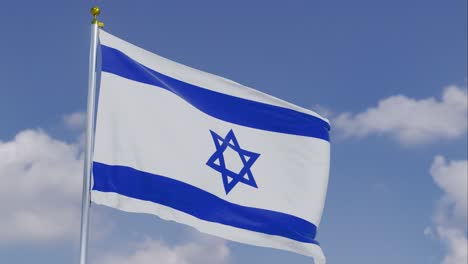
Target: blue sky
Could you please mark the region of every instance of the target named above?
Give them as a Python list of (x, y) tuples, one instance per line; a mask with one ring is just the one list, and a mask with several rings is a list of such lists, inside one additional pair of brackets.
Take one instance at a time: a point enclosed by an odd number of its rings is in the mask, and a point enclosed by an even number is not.
[[(2, 4), (3, 14), (0, 18), (0, 31), (4, 34), (0, 46), (0, 180), (0, 207), (6, 213), (0, 215), (0, 263), (77, 263), (81, 170), (82, 113), (86, 104), (90, 14), (87, 10), (95, 4), (101, 6), (107, 31), (141, 47), (178, 62), (225, 77), (324, 114), (332, 120), (332, 164), (328, 196), (318, 236), (330, 263), (434, 263), (454, 264), (463, 263), (463, 247), (466, 243), (466, 211), (455, 209), (466, 205), (467, 119), (466, 106), (467, 60), (467, 2), (463, 0), (443, 1), (364, 1), (239, 1), (224, 3), (216, 1), (8, 1)], [(189, 228), (150, 216), (125, 213), (103, 207), (93, 206), (90, 251), (94, 263), (125, 263), (131, 260), (139, 264), (146, 264), (143, 257), (156, 256), (162, 259), (173, 254), (194, 258), (189, 248), (201, 256), (209, 255), (214, 263), (312, 263), (311, 259), (290, 253), (221, 241), (201, 235)], [(209, 263), (204, 258), (187, 263)], [(185, 264), (183, 259), (173, 264)]]

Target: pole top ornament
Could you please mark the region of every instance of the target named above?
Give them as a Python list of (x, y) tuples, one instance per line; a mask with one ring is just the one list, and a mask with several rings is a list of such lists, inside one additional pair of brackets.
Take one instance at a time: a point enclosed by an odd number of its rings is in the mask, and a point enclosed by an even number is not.
[(90, 12), (93, 17), (92, 24), (97, 24), (99, 28), (103, 28), (104, 27), (104, 23), (100, 21), (98, 21), (97, 17), (100, 15), (101, 11), (99, 7), (95, 6), (90, 9)]

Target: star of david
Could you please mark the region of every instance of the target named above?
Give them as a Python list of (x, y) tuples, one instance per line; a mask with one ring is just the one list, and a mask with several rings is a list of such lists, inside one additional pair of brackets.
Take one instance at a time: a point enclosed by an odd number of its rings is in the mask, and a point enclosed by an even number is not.
[[(222, 137), (210, 130), (216, 149), (215, 153), (210, 157), (206, 164), (207, 165), (220, 173), (221, 173), (225, 191), (227, 195), (239, 182), (250, 186), (258, 189), (258, 187), (251, 171), (252, 166), (258, 158), (260, 154), (242, 149), (239, 144), (233, 131), (229, 131), (225, 138)], [(234, 172), (226, 167), (226, 162), (230, 162), (225, 160), (224, 153), (228, 148), (234, 150), (238, 155), (243, 164), (242, 169), (238, 172)]]

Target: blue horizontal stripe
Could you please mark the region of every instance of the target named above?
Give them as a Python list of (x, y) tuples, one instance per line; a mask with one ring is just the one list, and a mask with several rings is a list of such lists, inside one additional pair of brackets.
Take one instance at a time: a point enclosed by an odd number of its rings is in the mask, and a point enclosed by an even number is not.
[(118, 75), (125, 78), (139, 82), (156, 86), (172, 92), (201, 111), (213, 117), (232, 123), (253, 128), (275, 132), (319, 138), (324, 140), (329, 141), (329, 133), (330, 127), (327, 122), (317, 117), (304, 113), (290, 109), (245, 99), (213, 91), (184, 82), (173, 78), (155, 71), (135, 61), (120, 51), (116, 49), (101, 45), (102, 61), (102, 71)]
[(203, 220), (261, 233), (279, 236), (307, 243), (319, 244), (315, 240), (317, 226), (305, 220), (292, 215), (268, 210), (243, 206), (228, 202), (208, 192), (185, 183), (166, 177), (148, 173), (124, 166), (112, 166), (94, 161), (93, 166), (94, 183), (93, 190), (104, 192), (112, 192), (136, 199), (148, 201), (160, 204), (191, 215)]

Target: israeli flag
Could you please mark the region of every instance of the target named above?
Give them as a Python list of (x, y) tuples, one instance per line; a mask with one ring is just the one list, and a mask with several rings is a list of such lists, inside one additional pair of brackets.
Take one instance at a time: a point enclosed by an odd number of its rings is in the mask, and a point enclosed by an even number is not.
[(144, 50), (101, 30), (100, 35), (102, 62), (102, 70), (97, 115), (94, 152), (92, 202), (130, 212), (153, 214), (165, 219), (188, 225), (202, 232), (242, 243), (291, 251), (314, 257), (317, 263), (324, 263), (325, 259), (316, 237), (325, 201), (329, 172), (330, 150), (328, 121), (313, 112), (229, 80), (179, 64)]

